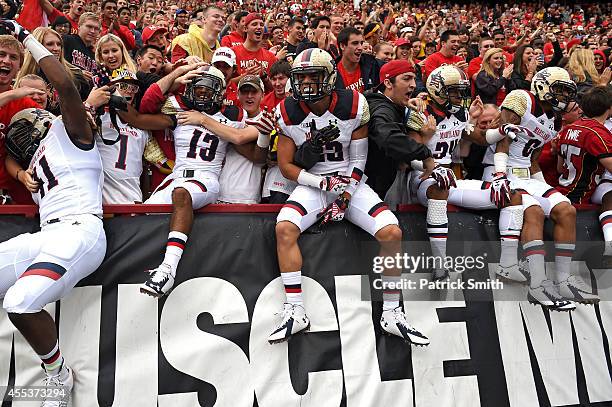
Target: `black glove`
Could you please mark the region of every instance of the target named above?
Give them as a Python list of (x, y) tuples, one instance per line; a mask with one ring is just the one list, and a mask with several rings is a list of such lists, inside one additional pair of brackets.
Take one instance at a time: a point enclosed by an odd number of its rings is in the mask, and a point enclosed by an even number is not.
[(295, 153), (293, 162), (300, 167), (308, 170), (314, 166), (318, 162), (323, 151), (323, 147), (325, 144), (335, 140), (340, 136), (340, 131), (338, 127), (334, 125), (329, 125), (319, 130), (316, 129), (316, 124), (313, 118), (310, 128), (310, 138), (297, 149)]
[(15, 37), (21, 44), (30, 33), (24, 28), (15, 21), (13, 20), (6, 20), (2, 19), (0, 22), (0, 35), (11, 35)]

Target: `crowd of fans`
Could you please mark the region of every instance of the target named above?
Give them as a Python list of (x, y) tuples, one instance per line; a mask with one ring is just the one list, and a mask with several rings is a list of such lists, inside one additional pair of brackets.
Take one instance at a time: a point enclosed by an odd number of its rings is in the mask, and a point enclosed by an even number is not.
[[(223, 73), (227, 82), (224, 104), (242, 106), (249, 118), (258, 118), (263, 111), (271, 111), (292, 91), (288, 80), (292, 62), (299, 53), (308, 48), (323, 48), (335, 58), (338, 75), (335, 86), (365, 93), (375, 91), (380, 82), (379, 72), (382, 66), (392, 60), (406, 60), (415, 66), (417, 83), (412, 96), (427, 99), (425, 84), (428, 75), (440, 65), (453, 64), (465, 71), (472, 85), (472, 97), (479, 97), (484, 104), (483, 125), (493, 120), (506, 94), (515, 89), (530, 89), (532, 77), (543, 67), (557, 66), (565, 68), (578, 86), (578, 95), (597, 85), (609, 85), (611, 80), (612, 8), (611, 3), (583, 5), (533, 4), (462, 5), (439, 2), (415, 3), (319, 1), (231, 1), (206, 4), (194, 1), (73, 0), (69, 1), (28, 0), (23, 4), (2, 0), (0, 12), (5, 19), (17, 18), (52, 53), (58, 58), (74, 81), (84, 103), (94, 112), (108, 113), (113, 93), (124, 97), (134, 110), (149, 114), (161, 108), (142, 102), (148, 88), (166, 77), (175, 88), (189, 78), (189, 69), (204, 63), (213, 65)], [(61, 115), (57, 95), (31, 55), (8, 36), (1, 36), (0, 44), (0, 132), (7, 127), (15, 113), (26, 107), (40, 107)], [(106, 204), (143, 202), (172, 169), (174, 154), (172, 130), (155, 128), (134, 111), (129, 121), (120, 112), (126, 139), (132, 134), (126, 128), (141, 131), (140, 157), (129, 177), (139, 191), (135, 194), (104, 193)], [(252, 203), (269, 201), (275, 191), (288, 195), (291, 187), (275, 181), (274, 142), (267, 158), (255, 160), (261, 175), (258, 191), (246, 197), (220, 196), (220, 201)], [(4, 133), (0, 133), (0, 203), (29, 204), (32, 200), (26, 188), (4, 169)], [(457, 151), (454, 165), (458, 177), (481, 178), (484, 148), (462, 141)], [(548, 184), (558, 185), (554, 143), (549, 143), (540, 158)], [(109, 182), (125, 164), (120, 158), (104, 164)], [(580, 104), (576, 103), (561, 119), (568, 124), (580, 116)]]

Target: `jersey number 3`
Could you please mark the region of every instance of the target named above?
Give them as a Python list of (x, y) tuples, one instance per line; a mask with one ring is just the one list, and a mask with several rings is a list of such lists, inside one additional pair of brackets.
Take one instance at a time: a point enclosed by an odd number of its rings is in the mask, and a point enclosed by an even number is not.
[[(200, 158), (204, 161), (213, 161), (215, 157), (216, 151), (219, 143), (219, 139), (215, 136), (211, 134), (206, 133), (203, 138), (203, 142), (209, 144), (208, 147), (204, 147), (200, 148), (199, 154)], [(198, 142), (203, 133), (199, 130), (194, 130), (192, 138), (190, 142), (190, 146), (189, 150), (187, 154), (187, 158), (196, 158), (196, 153)]]

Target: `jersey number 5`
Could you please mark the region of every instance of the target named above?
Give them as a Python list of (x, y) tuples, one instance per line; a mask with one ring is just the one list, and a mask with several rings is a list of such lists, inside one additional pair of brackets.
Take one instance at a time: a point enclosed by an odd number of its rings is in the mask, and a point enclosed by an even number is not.
[(47, 180), (46, 182), (38, 176), (36, 166), (34, 169), (33, 178), (40, 183), (39, 191), (41, 199), (45, 196), (45, 183), (47, 192), (48, 192), (54, 187), (58, 185), (58, 182), (55, 176), (51, 170), (47, 161), (46, 157), (44, 155), (39, 159), (39, 164), (42, 170), (44, 176)]
[[(206, 133), (203, 138), (203, 142), (209, 144), (208, 147), (200, 148), (199, 154), (200, 158), (204, 161), (213, 161), (215, 157), (216, 151), (219, 143), (219, 139), (215, 136), (211, 134)], [(187, 154), (187, 158), (196, 158), (196, 151), (199, 139), (203, 135), (202, 131), (195, 129), (192, 138), (190, 142), (190, 148)]]
[(570, 186), (573, 182), (577, 174), (576, 168), (572, 161), (574, 156), (580, 156), (582, 150), (578, 147), (573, 145), (564, 144), (560, 144), (560, 153), (563, 158), (563, 171), (559, 179), (559, 184), (563, 186)]

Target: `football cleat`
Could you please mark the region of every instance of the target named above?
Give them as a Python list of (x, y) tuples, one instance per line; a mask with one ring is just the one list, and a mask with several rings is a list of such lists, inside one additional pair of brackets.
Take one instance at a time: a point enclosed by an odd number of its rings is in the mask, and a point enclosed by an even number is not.
[[(48, 375), (48, 373), (43, 381), (45, 397), (43, 400), (41, 407), (67, 407), (71, 397), (71, 394), (74, 382), (72, 369), (66, 366), (63, 366), (58, 375)], [(65, 368), (68, 372), (62, 372)], [(61, 377), (65, 375), (65, 379)]]
[(497, 268), (496, 273), (498, 275), (505, 279), (513, 281), (522, 283), (527, 282), (528, 278), (526, 274), (524, 274), (524, 270), (517, 264), (512, 265), (507, 267), (500, 264)]
[(586, 283), (578, 276), (572, 275), (558, 285), (559, 293), (564, 297), (573, 301), (580, 302), (578, 303), (593, 304), (597, 303), (601, 300), (598, 295), (592, 293)]
[(434, 269), (432, 272), (432, 278), (431, 276), (432, 281), (442, 281), (448, 279), (450, 276), (450, 271), (447, 269)]
[(430, 343), (429, 339), (415, 328), (408, 324), (406, 317), (400, 306), (394, 309), (383, 311), (380, 322), (384, 334), (397, 336), (417, 346), (426, 346)]
[(140, 287), (140, 292), (154, 297), (158, 298), (168, 293), (174, 285), (174, 277), (172, 274), (172, 270), (170, 266), (166, 264), (162, 264), (155, 269), (146, 271), (151, 275)]
[(554, 284), (551, 280), (544, 280), (539, 287), (529, 288), (528, 297), (529, 302), (542, 305), (549, 309), (559, 311), (570, 311), (575, 309), (575, 304), (561, 296)]
[(281, 314), (282, 318), (280, 323), (268, 338), (269, 343), (272, 344), (284, 342), (289, 340), (291, 336), (300, 332), (309, 330), (310, 326), (310, 321), (306, 314), (303, 306), (289, 303), (285, 303), (284, 308)]

